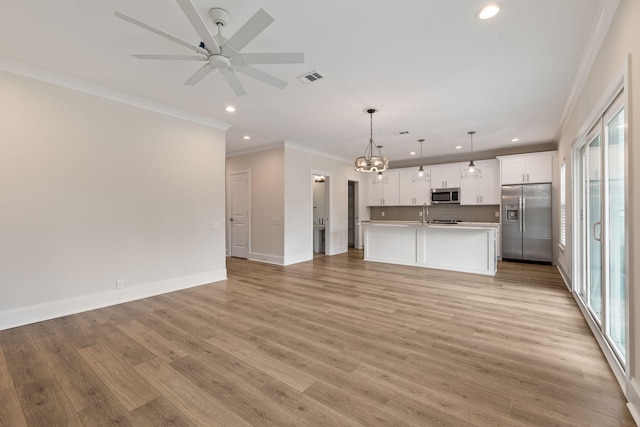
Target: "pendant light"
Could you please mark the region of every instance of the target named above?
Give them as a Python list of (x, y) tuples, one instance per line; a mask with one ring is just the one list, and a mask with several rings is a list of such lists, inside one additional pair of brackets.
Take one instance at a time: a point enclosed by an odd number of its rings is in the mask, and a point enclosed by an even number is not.
[(481, 178), (481, 170), (474, 164), (473, 157), (473, 135), (477, 132), (473, 131), (466, 132), (470, 135), (471, 143), (471, 159), (468, 166), (463, 170), (462, 177), (464, 179), (474, 179)]
[(427, 182), (429, 181), (429, 177), (428, 173), (424, 171), (423, 165), (423, 144), (425, 140), (423, 139), (419, 139), (418, 142), (420, 142), (420, 165), (417, 172), (414, 175), (412, 179), (413, 182)]
[(368, 144), (363, 155), (355, 159), (355, 170), (362, 172), (380, 172), (388, 169), (388, 159), (382, 155), (381, 150), (382, 146), (380, 145), (376, 146), (378, 152), (377, 157), (374, 153), (374, 143), (372, 133), (372, 115), (378, 110), (371, 108), (366, 110), (365, 110), (370, 116), (370, 136)]

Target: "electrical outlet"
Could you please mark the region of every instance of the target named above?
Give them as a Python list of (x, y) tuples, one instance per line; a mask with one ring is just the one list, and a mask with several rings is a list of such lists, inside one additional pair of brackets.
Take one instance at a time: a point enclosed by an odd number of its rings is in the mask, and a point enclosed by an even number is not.
[(116, 290), (120, 290), (124, 288), (124, 279), (117, 279), (116, 282)]
[(382, 218), (383, 217), (385, 216), (385, 212), (383, 210), (381, 213)]
[(220, 223), (218, 222), (214, 222), (213, 225), (213, 230), (219, 230), (220, 228)]
[(422, 217), (423, 215), (424, 214), (420, 211), (421, 212), (418, 212), (419, 217)]
[(495, 216), (497, 219), (500, 215), (500, 213), (499, 212), (495, 212)]

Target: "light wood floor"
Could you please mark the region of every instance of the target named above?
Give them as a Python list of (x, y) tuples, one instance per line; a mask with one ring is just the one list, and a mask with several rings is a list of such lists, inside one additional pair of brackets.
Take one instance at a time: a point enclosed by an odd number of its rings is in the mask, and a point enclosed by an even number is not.
[(201, 426), (296, 425), (329, 426), (493, 425), (514, 426), (632, 426), (633, 422), (625, 406), (625, 400), (596, 343), (554, 267), (501, 263), (496, 277), (489, 277), (363, 262), (361, 250), (286, 267), (229, 259), (227, 281), (0, 332), (0, 426), (99, 426), (106, 425), (139, 426), (197, 425)]

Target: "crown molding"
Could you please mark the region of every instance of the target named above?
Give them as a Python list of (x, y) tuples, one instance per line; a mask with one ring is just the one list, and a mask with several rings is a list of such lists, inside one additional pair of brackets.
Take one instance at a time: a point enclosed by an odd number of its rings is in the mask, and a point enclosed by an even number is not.
[(40, 68), (0, 57), (0, 70), (25, 77), (99, 97), (121, 103), (195, 123), (209, 127), (226, 131), (232, 126), (229, 124), (173, 107), (121, 92), (77, 79), (69, 77)]
[(558, 140), (568, 124), (569, 118), (573, 112), (602, 46), (621, 2), (621, 0), (604, 0), (598, 3), (599, 9), (595, 15), (587, 41), (582, 55), (581, 60), (562, 114), (558, 131), (555, 139)]

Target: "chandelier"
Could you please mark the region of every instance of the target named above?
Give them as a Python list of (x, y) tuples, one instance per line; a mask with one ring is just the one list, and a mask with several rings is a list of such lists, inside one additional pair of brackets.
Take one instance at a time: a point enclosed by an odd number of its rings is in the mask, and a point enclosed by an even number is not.
[(374, 143), (372, 133), (372, 115), (378, 110), (371, 108), (364, 111), (370, 114), (370, 136), (368, 144), (363, 155), (355, 159), (355, 170), (362, 172), (380, 172), (388, 169), (388, 159), (382, 155), (381, 150), (382, 146), (380, 145), (376, 146), (377, 150), (377, 155), (374, 155)]

